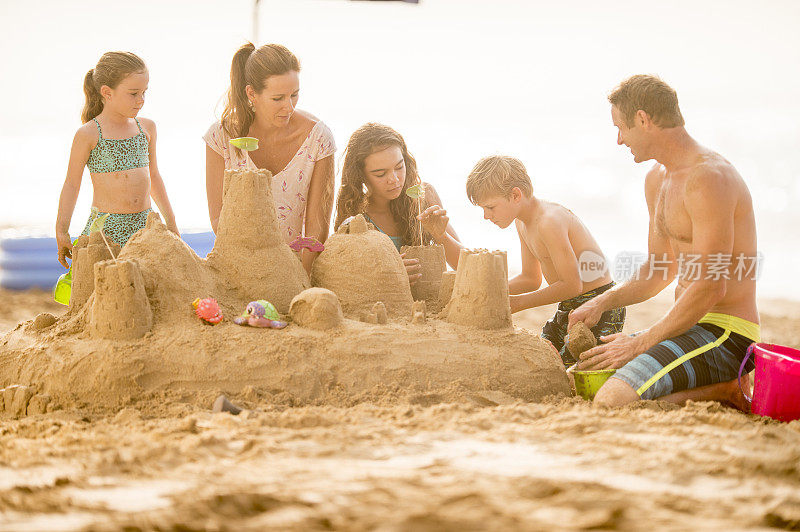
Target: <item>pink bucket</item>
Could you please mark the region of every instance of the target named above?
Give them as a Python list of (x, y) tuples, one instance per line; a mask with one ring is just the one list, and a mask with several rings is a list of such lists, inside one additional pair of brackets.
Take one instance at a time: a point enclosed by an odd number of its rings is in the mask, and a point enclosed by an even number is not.
[(739, 371), (739, 385), (741, 391), (741, 378), (745, 365), (751, 354), (755, 351), (755, 372), (753, 398), (749, 398), (742, 389), (743, 396), (752, 404), (752, 413), (787, 422), (800, 418), (800, 351), (787, 347), (773, 344), (755, 343), (749, 347)]

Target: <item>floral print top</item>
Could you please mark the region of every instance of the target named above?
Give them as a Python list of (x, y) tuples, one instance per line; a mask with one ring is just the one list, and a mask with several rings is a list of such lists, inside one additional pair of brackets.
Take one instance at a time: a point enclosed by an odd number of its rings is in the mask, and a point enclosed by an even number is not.
[[(282, 171), (273, 176), (272, 187), (281, 234), (287, 243), (302, 235), (308, 190), (316, 162), (334, 154), (336, 148), (332, 132), (322, 121), (318, 121), (294, 156)], [(230, 138), (224, 130), (219, 120), (211, 126), (203, 137), (208, 146), (223, 157), (226, 169), (244, 169), (257, 170), (258, 168), (250, 158), (248, 152), (234, 148), (229, 143)]]

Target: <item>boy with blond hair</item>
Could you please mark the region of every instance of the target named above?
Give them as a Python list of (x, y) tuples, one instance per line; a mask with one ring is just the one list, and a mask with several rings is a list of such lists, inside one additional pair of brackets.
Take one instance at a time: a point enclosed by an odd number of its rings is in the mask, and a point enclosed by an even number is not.
[[(557, 313), (543, 327), (542, 336), (551, 342), (559, 352), (566, 366), (576, 362), (564, 345), (569, 312), (614, 286), (603, 254), (595, 240), (576, 215), (561, 205), (545, 201), (534, 196), (531, 180), (522, 162), (510, 156), (492, 156), (481, 159), (475, 166), (467, 179), (466, 190), (470, 201), (483, 209), (484, 217), (503, 229), (515, 222), (521, 245), (522, 272), (509, 281), (511, 312), (559, 302)], [(605, 312), (591, 330), (597, 338), (621, 332), (625, 316), (625, 308), (615, 308)], [(422, 212), (421, 219), (437, 217), (447, 220), (446, 212), (436, 205)], [(546, 287), (540, 288), (543, 277), (548, 282)], [(448, 239), (445, 233), (433, 238)]]

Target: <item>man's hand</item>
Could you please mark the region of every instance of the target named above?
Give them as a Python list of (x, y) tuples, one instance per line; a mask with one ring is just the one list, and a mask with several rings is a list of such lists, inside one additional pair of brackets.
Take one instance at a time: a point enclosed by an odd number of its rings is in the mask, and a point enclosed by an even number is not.
[(619, 369), (642, 353), (647, 349), (643, 344), (640, 337), (633, 337), (620, 332), (613, 335), (601, 336), (600, 340), (604, 343), (588, 350), (581, 354), (577, 369), (584, 370)]
[(426, 209), (417, 217), (421, 222), (426, 231), (438, 242), (444, 239), (449, 220), (447, 215), (447, 211), (438, 205), (432, 205)]
[(597, 303), (597, 297), (588, 301), (576, 309), (572, 310), (569, 314), (568, 321), (568, 331), (576, 322), (583, 322), (590, 328), (595, 326), (599, 321), (604, 311)]
[(68, 233), (57, 233), (56, 236), (59, 262), (66, 268), (70, 267), (65, 258), (72, 258), (71, 254), (73, 246), (70, 237)]
[(406, 259), (405, 257), (406, 253), (402, 253), (400, 256), (403, 260), (404, 265), (406, 269), (409, 279), (409, 284), (412, 286), (422, 277), (421, 266), (418, 259)]

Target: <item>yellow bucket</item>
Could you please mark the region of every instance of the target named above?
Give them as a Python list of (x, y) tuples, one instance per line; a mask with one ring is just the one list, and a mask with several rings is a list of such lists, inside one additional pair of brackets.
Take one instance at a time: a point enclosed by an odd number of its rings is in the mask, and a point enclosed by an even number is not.
[(591, 401), (597, 392), (607, 380), (610, 377), (615, 373), (616, 369), (608, 369), (604, 370), (584, 371), (577, 370), (571, 371), (574, 378), (576, 393), (585, 399)]

